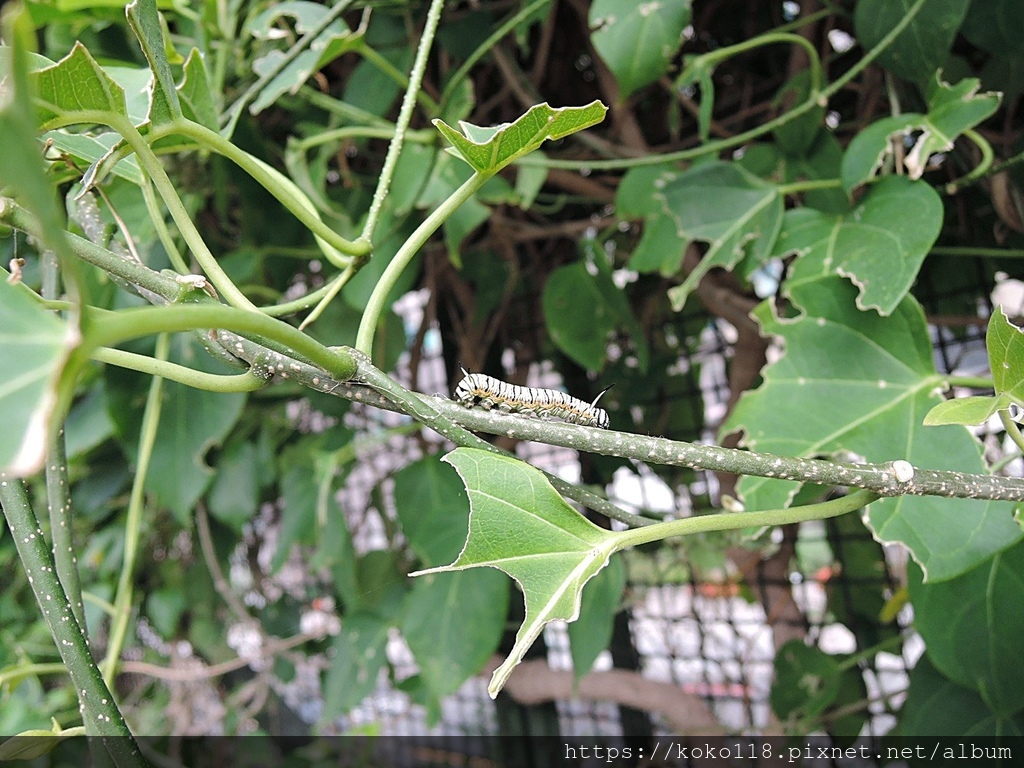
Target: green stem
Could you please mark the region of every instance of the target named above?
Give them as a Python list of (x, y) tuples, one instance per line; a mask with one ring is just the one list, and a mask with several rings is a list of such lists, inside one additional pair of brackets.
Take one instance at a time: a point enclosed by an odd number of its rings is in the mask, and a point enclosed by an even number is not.
[(202, 390), (223, 393), (231, 393), (255, 391), (267, 385), (270, 377), (262, 378), (251, 371), (235, 375), (221, 375), (208, 373), (160, 359), (121, 350), (103, 347), (92, 352), (91, 358), (96, 361), (149, 374)]
[(615, 534), (615, 551), (673, 537), (713, 531), (735, 530), (747, 528), (760, 528), (830, 518), (860, 509), (879, 498), (878, 494), (864, 490), (858, 490), (844, 497), (826, 502), (791, 508), (748, 512), (701, 515), (622, 531)]
[[(808, 54), (810, 70), (810, 97), (815, 98), (822, 89), (823, 77), (821, 64), (817, 50), (808, 39), (799, 35), (792, 33), (776, 31), (760, 35), (738, 44), (722, 48), (698, 57), (694, 62), (694, 66), (713, 67), (719, 62), (766, 45), (781, 44), (794, 44), (804, 48)], [(688, 74), (684, 71), (680, 77), (684, 77)]]
[[(142, 418), (135, 472), (127, 511), (123, 560), (114, 602), (115, 612), (105, 659), (103, 663), (104, 677), (108, 686), (113, 684), (117, 674), (117, 668), (123, 648), (132, 611), (134, 570), (141, 532), (145, 483), (156, 439), (162, 406), (163, 379), (159, 376), (154, 376), (151, 382)], [(157, 360), (165, 361), (168, 355), (170, 338), (167, 334), (161, 334), (157, 340), (155, 354)]]
[(245, 334), (252, 334), (265, 337), (289, 348), (339, 379), (346, 380), (355, 373), (355, 364), (350, 355), (330, 350), (291, 326), (260, 313), (254, 313), (210, 302), (207, 303), (126, 309), (92, 318), (82, 346), (89, 352), (101, 346), (112, 346), (130, 339), (158, 333), (179, 332), (205, 328), (222, 328)]
[(1019, 427), (1010, 416), (1008, 410), (1003, 410), (998, 413), (1008, 435), (1020, 450), (1024, 452), (1024, 438)]
[(931, 254), (949, 256), (961, 256), (973, 258), (980, 257), (1003, 258), (1020, 258), (1024, 257), (1024, 249), (1002, 248), (967, 247), (935, 246), (930, 251)]
[(59, 662), (41, 663), (26, 664), (22, 666), (9, 667), (0, 672), (0, 690), (7, 688), (12, 690), (22, 681), (27, 678), (45, 675), (52, 675), (67, 674), (67, 669), (63, 663)]
[(197, 230), (161, 163), (145, 139), (127, 118), (107, 116), (104, 122), (121, 135), (133, 149), (141, 165), (150, 178), (193, 255), (206, 275), (222, 297), (231, 305), (256, 312), (257, 308), (236, 286), (220, 266)]
[(957, 180), (945, 185), (945, 192), (950, 195), (957, 193), (960, 189), (987, 175), (992, 167), (994, 159), (994, 152), (990, 143), (974, 129), (966, 129), (962, 134), (974, 143), (981, 152), (982, 156), (979, 162), (968, 174)]
[(372, 352), (372, 339), (378, 321), (385, 307), (385, 301), (400, 276), (414, 256), (446, 219), (450, 217), (459, 206), (474, 195), (492, 175), (479, 172), (475, 172), (465, 183), (456, 190), (422, 222), (396, 253), (375, 285), (360, 321), (356, 342), (356, 348), (369, 356)]
[(234, 127), (244, 108), (254, 97), (300, 54), (307, 49), (328, 26), (341, 16), (341, 15), (355, 0), (339, 0), (317, 23), (314, 27), (292, 46), (274, 65), (270, 70), (266, 72), (243, 93), (231, 106), (225, 113), (226, 117), (224, 133), (228, 137), (233, 133)]
[(780, 184), (775, 187), (779, 195), (785, 195), (795, 194), (807, 191), (825, 189), (831, 189), (840, 188), (842, 184), (841, 179), (813, 179), (797, 181), (785, 184)]
[(23, 481), (0, 472), (0, 502), (22, 564), (58, 652), (75, 688), (80, 704), (84, 723), (93, 726), (118, 768), (145, 767), (149, 765), (143, 757), (115, 702), (114, 697), (93, 660), (83, 632), (75, 617), (72, 607), (56, 574), (55, 565), (29, 501)]
[(535, 155), (528, 155), (515, 161), (520, 165), (576, 170), (615, 170), (687, 160), (710, 154), (716, 154), (724, 150), (741, 145), (770, 132), (817, 107), (826, 104), (828, 100), (857, 76), (903, 32), (920, 11), (926, 0), (916, 0), (899, 22), (867, 53), (847, 72), (827, 87), (773, 120), (736, 135), (677, 152), (661, 154), (652, 154), (644, 157), (578, 161), (549, 159)]
[[(370, 46), (364, 44), (358, 50), (359, 54), (389, 77), (402, 88), (408, 89), (410, 85), (410, 78), (408, 78), (387, 59)], [(427, 94), (417, 88), (415, 98), (429, 114), (437, 114), (440, 106)]]
[(354, 265), (350, 265), (329, 284), (328, 289), (323, 295), (321, 299), (316, 306), (302, 322), (298, 328), (303, 330), (315, 321), (329, 305), (345, 286), (356, 275), (357, 270)]
[[(72, 254), (78, 258), (122, 278), (140, 288), (148, 291), (166, 301), (173, 301), (180, 291), (181, 286), (176, 283), (174, 279), (159, 273), (145, 266), (125, 259), (86, 239), (67, 232), (65, 238)], [(0, 222), (4, 223), (30, 234), (38, 238), (42, 237), (42, 227), (34, 216), (8, 198), (0, 198)]]
[(160, 242), (163, 246), (173, 268), (181, 274), (189, 274), (191, 270), (179, 250), (167, 226), (155, 195), (153, 187), (148, 178), (144, 176), (144, 181), (141, 188), (148, 213)]
[(961, 387), (977, 389), (994, 389), (994, 380), (990, 377), (968, 376), (944, 376), (943, 379), (948, 386), (952, 387), (956, 386)]
[(507, 19), (495, 29), (493, 33), (481, 43), (449, 79), (443, 90), (437, 113), (441, 115), (452, 97), (454, 90), (467, 76), (472, 67), (500, 41), (517, 26), (542, 6), (549, 4), (552, 0), (533, 0)]
[(313, 291), (291, 301), (261, 307), (261, 312), (272, 317), (280, 317), (290, 315), (308, 308), (316, 304), (328, 293), (333, 290), (334, 280)]
[(428, 12), (405, 94), (395, 128), (395, 133), (388, 150), (382, 170), (360, 238), (369, 243), (372, 239), (383, 204), (389, 190), (396, 166), (421, 86), (423, 75), (439, 22), (445, 0), (432, 0)]
[[(292, 149), (305, 152), (312, 148), (326, 144), (338, 143), (350, 138), (391, 139), (395, 136), (396, 130), (394, 126), (382, 127), (360, 126), (345, 126), (331, 130), (317, 133), (305, 138), (292, 140), (290, 144)], [(406, 132), (406, 140), (413, 143), (430, 144), (436, 140), (436, 132), (424, 130), (415, 130)]]
[(328, 95), (308, 86), (303, 86), (299, 93), (307, 102), (333, 115), (361, 126), (373, 126), (394, 129), (394, 125), (385, 118)]
[[(88, 633), (83, 606), (81, 584), (73, 538), (73, 510), (71, 501), (64, 428), (63, 423), (56, 433), (51, 436), (46, 459), (45, 473), (49, 516), (54, 558), (58, 577), (71, 603), (73, 612), (88, 641)], [(58, 261), (54, 252), (46, 249), (42, 256), (42, 278), (41, 293), (46, 300), (55, 300), (60, 294), (60, 278)]]
[(151, 141), (163, 135), (180, 134), (192, 139), (201, 147), (226, 157), (245, 171), (268, 191), (314, 234), (344, 254), (359, 256), (367, 254), (370, 249), (369, 242), (352, 242), (340, 236), (320, 219), (312, 203), (301, 197), (297, 188), (292, 188), (286, 183), (282, 183), (282, 176), (272, 168), (227, 140), (217, 133), (199, 124), (182, 118), (154, 133)]

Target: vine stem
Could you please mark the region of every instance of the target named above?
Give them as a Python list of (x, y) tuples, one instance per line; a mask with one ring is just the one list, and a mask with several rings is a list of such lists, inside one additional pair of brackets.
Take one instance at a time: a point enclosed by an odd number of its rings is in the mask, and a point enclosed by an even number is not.
[(70, 602), (56, 574), (55, 564), (31, 505), (23, 482), (0, 472), (0, 502), (22, 564), (58, 652), (77, 693), (83, 721), (98, 737), (118, 768), (148, 768), (148, 762), (142, 755), (116, 704), (114, 698), (91, 655), (83, 630), (76, 618)]
[(330, 350), (291, 326), (257, 312), (251, 312), (210, 302), (203, 303), (127, 309), (90, 318), (90, 324), (84, 331), (83, 349), (88, 353), (99, 346), (111, 346), (130, 339), (158, 333), (187, 331), (205, 328), (221, 328), (264, 336), (286, 346), (339, 379), (346, 380), (355, 374), (356, 367), (351, 355)]
[[(351, 256), (363, 256), (370, 252), (369, 242), (365, 240), (354, 242), (343, 238), (320, 219), (313, 204), (302, 196), (300, 190), (275, 169), (235, 145), (214, 131), (185, 118), (180, 118), (154, 132), (151, 141), (166, 135), (183, 135), (195, 141), (198, 146), (226, 157), (247, 173), (270, 193), (314, 235), (342, 253)], [(331, 258), (329, 251), (324, 254)], [(346, 266), (342, 263), (335, 266)]]
[[(144, 489), (162, 410), (163, 377), (153, 375), (143, 412), (136, 463), (125, 523), (124, 554), (114, 602), (114, 614), (106, 656), (103, 663), (104, 679), (109, 687), (113, 685), (117, 672), (117, 667), (124, 644), (132, 609), (134, 569), (141, 531), (142, 514), (144, 507)], [(166, 361), (169, 351), (169, 335), (163, 333), (157, 337), (155, 355), (156, 361)]]
[(730, 137), (706, 143), (700, 146), (665, 154), (652, 154), (645, 157), (622, 158), (607, 160), (566, 160), (550, 159), (534, 155), (518, 159), (516, 163), (524, 167), (534, 166), (572, 170), (615, 170), (687, 160), (733, 148), (774, 130), (816, 107), (825, 105), (829, 99), (856, 77), (902, 33), (921, 10), (927, 0), (916, 0), (904, 16), (882, 39), (842, 76), (818, 93), (813, 93), (803, 102), (776, 118), (757, 127)]
[(866, 490), (859, 490), (840, 498), (825, 502), (784, 509), (693, 516), (613, 533), (616, 551), (672, 537), (706, 532), (770, 527), (835, 517), (860, 509), (879, 498), (879, 494)]
[(91, 357), (95, 361), (133, 370), (174, 381), (200, 390), (223, 393), (233, 393), (254, 391), (264, 387), (269, 382), (269, 377), (262, 377), (250, 370), (242, 374), (230, 375), (212, 374), (168, 361), (159, 357), (152, 357), (112, 348), (102, 347), (92, 352)]
[(229, 304), (254, 312), (258, 311), (257, 307), (239, 290), (220, 266), (192, 221), (173, 184), (153, 150), (135, 126), (125, 117), (104, 113), (99, 122), (109, 126), (123, 137), (130, 145), (144, 170), (151, 180), (192, 253), (213, 285)]
[(386, 299), (400, 276), (414, 256), (445, 220), (449, 218), (460, 205), (470, 198), (484, 185), (491, 175), (477, 171), (426, 218), (403, 244), (392, 259), (375, 285), (360, 321), (356, 341), (356, 349), (368, 355), (372, 354), (372, 343), (374, 331), (385, 306)]
[(389, 189), (417, 99), (428, 58), (441, 16), (444, 0), (432, 0), (426, 19), (407, 87), (394, 132), (362, 232), (361, 239), (367, 242), (371, 241), (384, 201)]

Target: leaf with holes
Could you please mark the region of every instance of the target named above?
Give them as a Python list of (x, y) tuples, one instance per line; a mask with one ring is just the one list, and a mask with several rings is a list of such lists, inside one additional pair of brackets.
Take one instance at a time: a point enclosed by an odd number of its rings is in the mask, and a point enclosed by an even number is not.
[(783, 228), (775, 245), (774, 256), (781, 257), (793, 253), (798, 255), (785, 284), (787, 295), (793, 295), (796, 288), (805, 283), (815, 284), (829, 275), (838, 274), (847, 278), (858, 287), (857, 306), (861, 310), (872, 309), (883, 315), (890, 315), (900, 303), (915, 280), (922, 263), (939, 234), (943, 217), (942, 201), (932, 187), (924, 182), (913, 182), (899, 176), (889, 176), (876, 183), (855, 209), (846, 214), (836, 215), (808, 208), (792, 209), (785, 214)]
[(526, 615), (511, 653), (493, 674), (488, 689), (492, 697), (496, 697), (515, 667), (546, 624), (555, 620), (574, 621), (579, 615), (582, 589), (591, 578), (607, 565), (617, 542), (614, 534), (596, 527), (569, 507), (538, 470), (518, 460), (476, 449), (458, 448), (443, 458), (456, 468), (469, 494), (471, 511), (468, 535), (461, 554), (451, 565), (421, 571), (412, 575), (457, 571), (484, 566), (500, 569), (518, 582), (524, 594)]
[(952, 149), (956, 138), (994, 113), (1000, 102), (1000, 94), (993, 92), (979, 93), (979, 79), (967, 78), (953, 85), (938, 80), (933, 85), (929, 100), (929, 111), (927, 115), (912, 113), (882, 118), (854, 136), (843, 156), (841, 174), (843, 187), (848, 193), (877, 174), (893, 151), (893, 138), (915, 135), (914, 141), (903, 159), (909, 178), (916, 180), (922, 176), (929, 158), (934, 154)]
[(783, 221), (783, 200), (774, 185), (765, 182), (745, 170), (738, 164), (715, 161), (697, 166), (667, 183), (655, 194), (663, 203), (663, 210), (675, 223), (679, 239), (687, 241), (703, 241), (709, 244), (707, 252), (699, 265), (686, 278), (682, 284), (669, 290), (674, 311), (682, 310), (688, 295), (708, 271), (715, 267), (730, 269), (747, 257), (752, 270), (770, 255)]
[[(723, 434), (743, 429), (745, 446), (767, 453), (803, 456), (853, 454), (873, 463), (901, 459), (923, 468), (982, 473), (986, 471), (978, 443), (966, 429), (957, 426), (923, 427), (923, 417), (941, 398), (936, 392), (942, 380), (935, 372), (925, 318), (919, 304), (908, 295), (887, 318), (856, 309), (852, 286), (834, 275), (793, 287), (792, 298), (805, 312), (797, 318), (778, 318), (766, 302), (754, 311), (764, 330), (779, 337), (786, 344), (783, 356), (763, 370), (764, 384), (743, 396), (723, 428)], [(966, 571), (1022, 538), (1022, 532), (1012, 519), (1012, 504), (987, 501), (910, 496), (880, 500), (867, 507), (865, 522), (881, 542), (902, 542), (926, 571), (929, 581), (948, 579)], [(737, 486), (749, 509), (772, 509), (788, 504), (799, 483), (747, 476)]]
[(515, 122), (493, 127), (481, 127), (460, 120), (461, 133), (437, 118), (432, 122), (438, 130), (453, 146), (454, 154), (464, 160), (478, 172), (493, 174), (522, 156), (538, 148), (545, 140), (556, 140), (585, 129), (602, 121), (608, 108), (596, 100), (587, 105), (576, 107), (553, 108), (546, 103), (533, 106)]

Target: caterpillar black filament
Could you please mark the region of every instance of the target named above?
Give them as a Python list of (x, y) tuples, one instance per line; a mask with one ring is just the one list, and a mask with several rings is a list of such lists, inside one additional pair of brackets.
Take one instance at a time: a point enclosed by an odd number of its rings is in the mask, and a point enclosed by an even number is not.
[(478, 406), (487, 409), (494, 408), (504, 412), (537, 416), (543, 419), (559, 419), (569, 423), (604, 428), (609, 428), (609, 416), (605, 410), (597, 407), (597, 402), (607, 390), (602, 391), (590, 404), (558, 390), (517, 386), (480, 373), (471, 374), (463, 369), (465, 376), (455, 390), (455, 400), (468, 407)]

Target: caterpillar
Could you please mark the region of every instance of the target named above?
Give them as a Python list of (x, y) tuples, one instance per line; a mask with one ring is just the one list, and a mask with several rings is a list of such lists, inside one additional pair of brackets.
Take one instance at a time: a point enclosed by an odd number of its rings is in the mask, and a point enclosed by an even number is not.
[(495, 408), (504, 412), (537, 416), (543, 419), (554, 418), (570, 423), (605, 428), (609, 428), (609, 416), (605, 410), (597, 407), (597, 403), (607, 389), (598, 394), (592, 403), (588, 403), (558, 390), (518, 386), (478, 373), (472, 374), (462, 368), (464, 376), (455, 390), (455, 399), (466, 407), (478, 406), (488, 409)]

